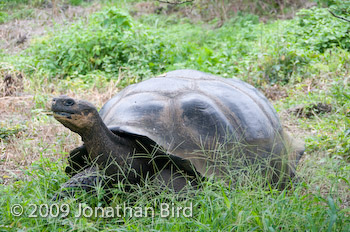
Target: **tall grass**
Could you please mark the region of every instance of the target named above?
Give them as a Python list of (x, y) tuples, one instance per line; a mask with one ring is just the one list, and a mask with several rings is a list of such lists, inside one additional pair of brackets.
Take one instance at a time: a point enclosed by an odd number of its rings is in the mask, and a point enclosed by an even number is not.
[[(221, 181), (210, 179), (202, 183), (202, 188), (188, 192), (186, 196), (179, 199), (178, 195), (165, 190), (161, 192), (155, 191), (157, 186), (148, 185), (144, 187), (134, 186), (131, 192), (126, 192), (121, 188), (116, 187), (113, 191), (114, 199), (110, 205), (104, 206), (90, 195), (72, 198), (66, 198), (57, 203), (50, 200), (66, 177), (62, 173), (61, 168), (62, 164), (41, 159), (25, 174), (33, 179), (29, 181), (18, 181), (12, 185), (0, 189), (2, 197), (0, 201), (2, 229), (6, 229), (5, 225), (11, 228), (23, 229), (29, 231), (47, 230), (60, 231), (71, 230), (84, 231), (103, 230), (110, 229), (140, 231), (149, 230), (184, 231), (230, 231), (234, 230), (243, 231), (255, 230), (260, 231), (346, 231), (350, 229), (349, 209), (342, 207), (345, 192), (337, 189), (340, 185), (337, 178), (330, 180), (330, 191), (328, 196), (322, 195), (322, 186), (314, 188), (311, 177), (303, 176), (305, 170), (300, 170), (300, 182), (294, 184), (292, 189), (280, 191), (262, 184), (263, 178), (252, 171), (236, 178), (237, 182), (229, 185)], [(140, 217), (132, 216), (128, 210), (125, 216), (121, 210), (122, 217), (110, 218), (100, 212), (99, 216), (88, 217), (80, 216), (80, 207), (115, 207), (119, 205), (122, 209), (125, 206), (133, 208), (141, 207), (143, 209), (150, 206), (155, 212), (154, 217), (144, 215)], [(63, 206), (69, 205), (69, 215), (65, 217), (41, 217), (40, 213), (45, 214), (45, 208), (33, 212), (35, 207), (31, 204), (38, 205), (43, 204)], [(191, 217), (185, 217), (181, 212), (179, 218), (176, 214), (163, 218), (161, 212), (161, 203), (168, 203), (172, 208), (192, 206), (192, 213)], [(12, 216), (10, 209), (15, 204), (20, 204), (25, 210), (24, 214), (19, 217)], [(59, 214), (64, 215), (64, 209)], [(321, 174), (317, 171), (312, 174)], [(34, 218), (29, 216), (38, 215)]]

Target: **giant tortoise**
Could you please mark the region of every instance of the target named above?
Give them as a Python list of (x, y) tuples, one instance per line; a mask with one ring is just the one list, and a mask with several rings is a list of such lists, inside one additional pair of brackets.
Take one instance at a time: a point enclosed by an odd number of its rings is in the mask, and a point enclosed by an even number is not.
[(91, 185), (97, 178), (96, 172), (102, 172), (111, 184), (122, 181), (137, 185), (147, 178), (158, 181), (164, 186), (177, 192), (182, 190), (187, 185), (196, 185), (199, 179), (212, 176), (225, 179), (230, 169), (241, 169), (243, 165), (258, 164), (260, 168), (266, 170), (271, 169), (269, 183), (284, 183), (294, 176), (295, 168), (304, 151), (304, 146), (288, 136), (283, 130), (276, 112), (266, 98), (255, 87), (236, 79), (227, 79), (198, 71), (190, 70), (176, 70), (127, 87), (112, 98), (99, 111), (90, 103), (63, 96), (53, 99), (52, 108), (55, 118), (65, 126), (82, 137), (83, 145), (70, 152), (69, 165), (65, 171), (73, 176), (64, 186), (78, 186), (82, 183)]

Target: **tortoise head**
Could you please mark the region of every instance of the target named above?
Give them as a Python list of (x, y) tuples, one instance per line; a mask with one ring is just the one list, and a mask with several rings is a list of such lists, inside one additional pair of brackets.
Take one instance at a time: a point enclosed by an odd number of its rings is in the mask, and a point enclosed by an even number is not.
[(55, 119), (62, 123), (66, 127), (75, 132), (79, 134), (83, 133), (85, 131), (89, 131), (92, 127), (98, 123), (100, 118), (97, 110), (94, 105), (86, 101), (79, 100), (75, 100), (72, 98), (65, 96), (61, 96), (57, 98), (53, 98), (51, 109), (53, 112)]

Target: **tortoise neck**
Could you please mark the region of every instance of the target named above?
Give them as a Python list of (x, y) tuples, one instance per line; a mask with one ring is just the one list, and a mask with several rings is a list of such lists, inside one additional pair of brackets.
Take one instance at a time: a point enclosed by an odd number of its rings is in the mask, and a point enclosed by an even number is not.
[(107, 168), (106, 171), (108, 175), (112, 175), (118, 167), (116, 165), (124, 167), (130, 154), (133, 152), (133, 141), (119, 136), (111, 132), (108, 128), (100, 118), (98, 123), (96, 123), (88, 130), (81, 134), (82, 139), (92, 161), (97, 163), (101, 167)]

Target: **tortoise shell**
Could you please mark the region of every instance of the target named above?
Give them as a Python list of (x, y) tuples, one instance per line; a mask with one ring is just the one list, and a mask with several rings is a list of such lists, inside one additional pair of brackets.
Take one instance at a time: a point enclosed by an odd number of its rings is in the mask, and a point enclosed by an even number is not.
[[(193, 70), (176, 70), (127, 87), (112, 98), (103, 106), (99, 113), (105, 124), (115, 133), (127, 133), (132, 135), (146, 137), (156, 143), (170, 155), (190, 164), (203, 176), (208, 176), (214, 173), (223, 174), (213, 167), (213, 163), (224, 163), (227, 161), (218, 161), (218, 150), (224, 151), (237, 157), (241, 155), (252, 159), (266, 160), (271, 158), (279, 160), (288, 153), (287, 141), (277, 114), (273, 107), (265, 97), (254, 87), (237, 79), (228, 79)], [(303, 153), (301, 148), (297, 157)]]

